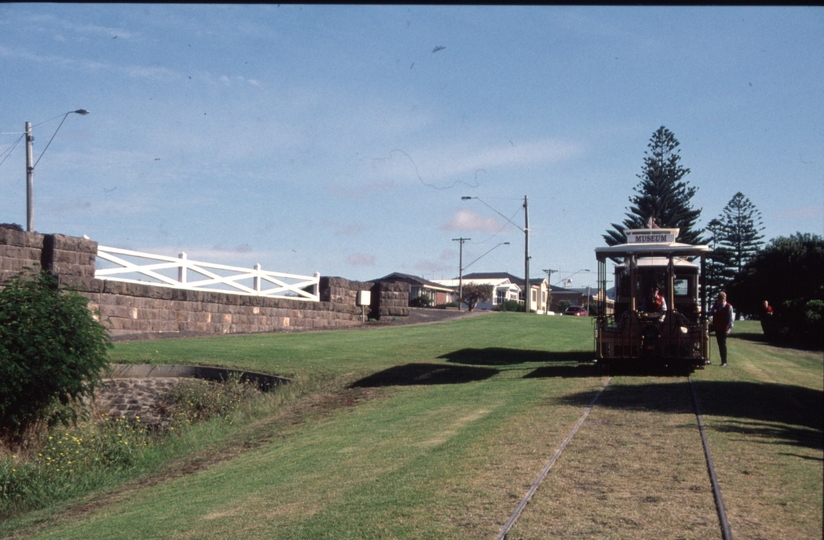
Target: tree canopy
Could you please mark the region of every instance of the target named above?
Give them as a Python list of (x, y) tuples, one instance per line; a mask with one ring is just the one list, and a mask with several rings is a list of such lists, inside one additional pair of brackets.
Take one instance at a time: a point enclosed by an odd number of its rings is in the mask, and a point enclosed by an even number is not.
[(472, 311), (480, 301), (487, 301), (491, 299), (493, 291), (493, 286), (490, 284), (467, 284), (462, 287), (463, 296), (462, 300), (468, 307), (469, 311)]
[(753, 203), (740, 192), (737, 192), (724, 208), (721, 215), (713, 221), (718, 225), (719, 244), (730, 251), (732, 268), (736, 273), (741, 271), (746, 263), (756, 255), (763, 245), (763, 236), (760, 232), (764, 230), (760, 212)]
[(775, 308), (775, 316), (767, 337), (790, 343), (821, 346), (824, 339), (824, 276), (821, 269), (824, 265), (824, 239), (820, 236), (807, 233), (797, 233), (789, 237), (777, 237), (747, 263), (729, 287), (728, 297), (739, 312), (751, 315), (759, 314), (763, 301), (767, 300)]
[(708, 224), (707, 229), (712, 235), (711, 243), (713, 250), (708, 259), (708, 283), (711, 295), (726, 288), (737, 274), (741, 272), (746, 264), (755, 257), (763, 245), (763, 236), (760, 231), (764, 230), (760, 212), (753, 203), (740, 192), (737, 192), (727, 204), (720, 215)]
[(702, 243), (701, 230), (696, 230), (696, 223), (700, 216), (701, 210), (692, 208), (690, 201), (698, 190), (684, 179), (690, 170), (682, 166), (678, 140), (666, 127), (662, 126), (651, 136), (645, 156), (641, 174), (636, 176), (641, 180), (634, 190), (636, 194), (629, 197), (630, 205), (627, 209), (626, 218), (621, 224), (612, 224), (613, 229), (608, 231), (603, 237), (608, 245), (620, 244), (625, 242), (624, 230), (629, 229), (645, 228), (650, 219), (654, 219), (657, 225), (663, 228), (680, 228), (677, 241), (692, 244)]

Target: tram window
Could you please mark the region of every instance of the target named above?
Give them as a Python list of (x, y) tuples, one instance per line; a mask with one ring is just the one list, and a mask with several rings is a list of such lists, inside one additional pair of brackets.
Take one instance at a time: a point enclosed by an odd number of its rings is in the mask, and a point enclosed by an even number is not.
[(689, 283), (687, 279), (682, 278), (680, 279), (674, 279), (674, 293), (676, 297), (684, 297), (688, 296), (689, 288)]

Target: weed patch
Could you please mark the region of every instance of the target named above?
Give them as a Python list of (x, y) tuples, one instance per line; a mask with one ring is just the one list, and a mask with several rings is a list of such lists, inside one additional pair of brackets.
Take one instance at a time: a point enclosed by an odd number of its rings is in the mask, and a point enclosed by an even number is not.
[(181, 382), (163, 399), (163, 406), (168, 407), (172, 422), (163, 429), (142, 424), (138, 415), (132, 422), (124, 418), (109, 418), (105, 415), (93, 414), (89, 420), (68, 426), (58, 426), (48, 429), (44, 425), (21, 446), (0, 448), (0, 515), (6, 515), (23, 510), (41, 507), (59, 500), (66, 500), (147, 469), (156, 454), (175, 453), (176, 441), (184, 437), (193, 426), (214, 419), (229, 425), (243, 419), (251, 409), (250, 402), (260, 394), (254, 385), (233, 379), (220, 383), (208, 382), (194, 379)]
[(259, 392), (253, 383), (241, 381), (237, 378), (231, 378), (221, 383), (217, 383), (196, 379), (189, 379), (182, 381), (173, 388), (162, 401), (161, 406), (169, 409), (173, 425), (184, 425), (204, 421), (214, 417), (227, 417), (239, 408), (243, 402), (249, 399)]

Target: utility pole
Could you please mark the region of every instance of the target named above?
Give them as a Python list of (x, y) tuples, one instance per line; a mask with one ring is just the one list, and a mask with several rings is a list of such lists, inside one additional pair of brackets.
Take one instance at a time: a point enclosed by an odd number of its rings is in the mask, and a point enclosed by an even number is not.
[(36, 162), (33, 161), (33, 144), (34, 138), (32, 134), (32, 127), (31, 122), (25, 122), (26, 154), (26, 181), (27, 203), (27, 232), (33, 232), (33, 192), (34, 170), (36, 166), (49, 146), (69, 114), (87, 115), (90, 111), (83, 109), (79, 109), (74, 111), (70, 111), (63, 114), (63, 118), (49, 141), (44, 148)]
[(525, 237), (525, 285), (526, 289), (525, 304), (525, 311), (527, 314), (531, 313), (531, 293), (529, 271), (529, 264), (530, 260), (529, 251), (529, 233), (528, 210), (528, 199), (526, 195), (524, 197), (525, 223), (524, 229)]
[(498, 214), (510, 223), (525, 233), (525, 313), (531, 313), (531, 296), (529, 272), (529, 263), (530, 259), (529, 252), (529, 236), (528, 213), (528, 197), (524, 196), (525, 223), (523, 228), (511, 221), (511, 219), (500, 212), (478, 197), (466, 196), (461, 196), (462, 200), (476, 199)]
[(545, 313), (548, 313), (549, 309), (549, 306), (551, 302), (551, 274), (559, 270), (547, 269), (542, 269), (547, 275), (547, 300), (545, 308)]
[(33, 232), (33, 183), (34, 179), (33, 150), (33, 139), (31, 122), (25, 122), (26, 156), (26, 183), (27, 205), (27, 223), (26, 228), (27, 232)]
[(459, 241), (460, 245), (459, 252), (459, 289), (458, 310), (461, 311), (462, 309), (463, 298), (462, 287), (462, 272), (463, 268), (462, 261), (462, 251), (463, 245), (465, 241), (470, 241), (472, 238), (466, 238), (461, 237), (452, 240), (455, 241)]

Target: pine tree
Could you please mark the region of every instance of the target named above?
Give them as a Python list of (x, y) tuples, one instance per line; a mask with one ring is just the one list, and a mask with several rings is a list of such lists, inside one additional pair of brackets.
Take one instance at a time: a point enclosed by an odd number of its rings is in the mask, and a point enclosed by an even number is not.
[(724, 208), (721, 215), (710, 223), (714, 223), (719, 246), (725, 251), (728, 258), (726, 262), (727, 272), (733, 276), (741, 271), (744, 267), (760, 250), (763, 245), (764, 236), (760, 234), (764, 229), (760, 213), (752, 202), (741, 193), (737, 192)]
[(691, 171), (680, 164), (679, 142), (667, 128), (662, 126), (651, 136), (645, 156), (641, 174), (637, 175), (641, 181), (633, 190), (637, 193), (629, 198), (631, 204), (622, 225), (612, 223), (613, 230), (609, 230), (603, 237), (608, 245), (620, 244), (625, 242), (624, 230), (629, 229), (645, 228), (649, 219), (654, 218), (659, 227), (666, 228), (680, 228), (677, 241), (692, 244), (702, 243), (701, 230), (695, 230), (695, 225), (702, 210), (692, 208), (690, 201), (697, 191), (696, 187), (689, 186), (684, 177)]
[(712, 235), (709, 244), (712, 250), (707, 258), (705, 272), (708, 298), (714, 298), (718, 292), (725, 291), (732, 280), (734, 276), (734, 272), (730, 271), (732, 258), (731, 253), (728, 248), (722, 245), (720, 241), (722, 224), (720, 220), (716, 218), (711, 221), (707, 226), (706, 230)]

